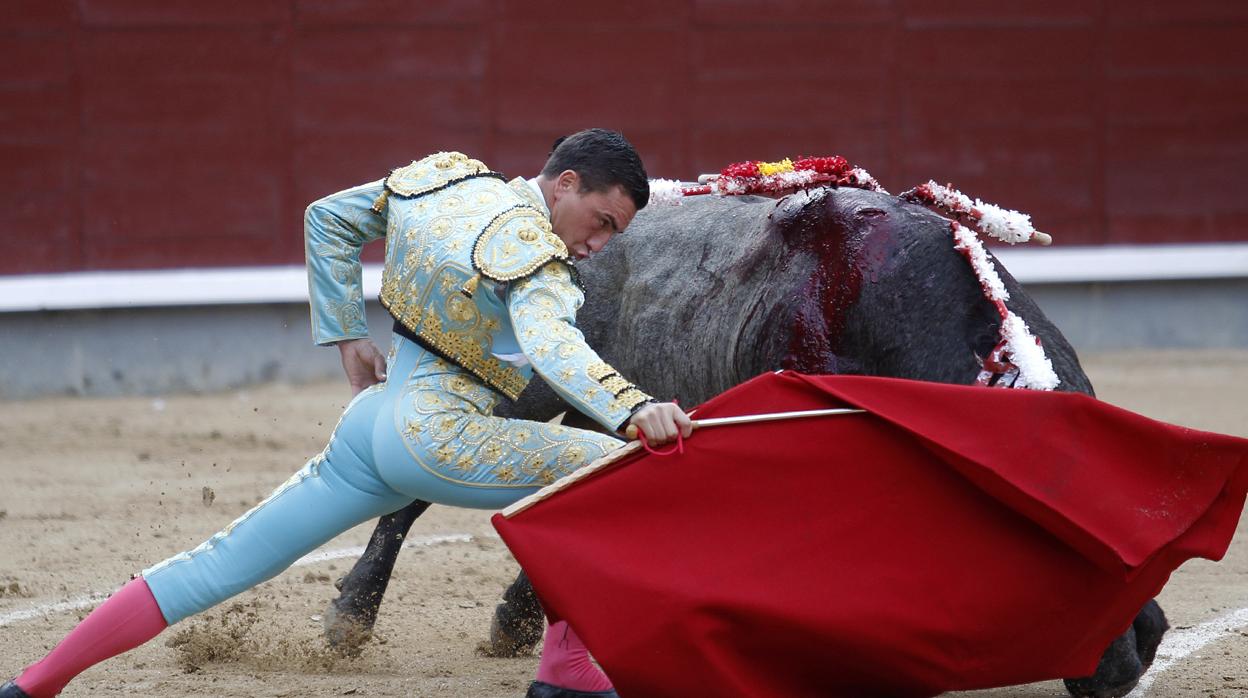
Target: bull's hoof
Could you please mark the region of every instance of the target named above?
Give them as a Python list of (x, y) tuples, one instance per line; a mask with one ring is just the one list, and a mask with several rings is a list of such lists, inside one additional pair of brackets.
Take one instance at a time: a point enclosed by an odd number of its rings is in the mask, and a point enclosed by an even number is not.
[(1145, 669), (1139, 658), (1137, 638), (1134, 627), (1130, 627), (1110, 645), (1100, 659), (1095, 673), (1088, 677), (1064, 680), (1065, 687), (1075, 698), (1120, 698), (1127, 695), (1137, 684)]
[(17, 685), (14, 681), (8, 681), (0, 687), (0, 698), (30, 698), (30, 696), (21, 689)]
[(478, 653), (485, 656), (503, 658), (524, 656), (532, 654), (544, 631), (543, 624), (539, 619), (535, 634), (528, 626), (535, 624), (523, 620), (517, 624), (508, 624), (516, 627), (504, 627), (496, 614), (492, 620), (488, 640), (482, 642), (477, 646)]
[(354, 657), (361, 654), (365, 645), (372, 639), (375, 614), (361, 614), (344, 611), (341, 607), (338, 598), (332, 602), (323, 615), (323, 626), (327, 642), (333, 649), (345, 656)]
[(1163, 611), (1155, 600), (1150, 600), (1136, 617), (1132, 627), (1136, 634), (1137, 652), (1144, 670), (1148, 669), (1154, 661), (1156, 653), (1164, 634), (1169, 628), (1168, 622)]
[(529, 687), (525, 698), (619, 698), (618, 693), (614, 690), (588, 692), (559, 687), (540, 681), (533, 681)]
[(1137, 615), (1129, 629), (1112, 643), (1103, 655), (1093, 676), (1079, 679), (1068, 679), (1064, 681), (1067, 691), (1079, 698), (1116, 698), (1127, 695), (1136, 685), (1143, 674), (1151, 667), (1164, 634), (1169, 628), (1165, 614), (1155, 600), (1149, 600)]

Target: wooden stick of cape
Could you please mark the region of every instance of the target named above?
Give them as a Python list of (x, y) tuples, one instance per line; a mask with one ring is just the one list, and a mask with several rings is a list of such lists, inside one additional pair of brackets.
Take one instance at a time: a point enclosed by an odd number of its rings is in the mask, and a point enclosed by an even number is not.
[[(537, 503), (636, 452), (640, 445), (637, 426), (629, 425), (625, 433), (630, 442), (624, 446), (583, 467), (509, 506), (502, 511), (503, 517), (510, 517), (528, 508)], [(827, 409), (805, 410), (692, 420), (693, 430), (709, 427), (745, 424), (771, 421), (864, 413), (866, 410), (847, 408), (831, 408)]]
[[(844, 408), (794, 411), (715, 418), (692, 420), (693, 429), (708, 427), (802, 418), (861, 413), (865, 410)], [(638, 436), (638, 428), (630, 424), (624, 433), (629, 440), (636, 440)]]

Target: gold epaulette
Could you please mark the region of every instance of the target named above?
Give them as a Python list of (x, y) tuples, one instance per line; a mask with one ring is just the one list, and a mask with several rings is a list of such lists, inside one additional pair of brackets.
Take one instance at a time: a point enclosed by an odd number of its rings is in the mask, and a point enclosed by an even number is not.
[[(552, 260), (567, 261), (570, 255), (565, 244), (552, 230), (550, 223), (542, 212), (529, 205), (517, 205), (499, 214), (488, 224), (477, 238), (472, 251), (472, 264), (478, 275), (499, 282), (509, 282), (529, 276)], [(465, 286), (475, 287), (478, 277), (473, 277)]]
[(457, 152), (440, 152), (426, 157), (403, 167), (393, 170), (385, 180), (383, 191), (372, 206), (373, 213), (382, 214), (389, 195), (407, 199), (423, 196), (475, 177), (493, 177), (506, 182), (505, 176), (491, 170), (482, 162)]

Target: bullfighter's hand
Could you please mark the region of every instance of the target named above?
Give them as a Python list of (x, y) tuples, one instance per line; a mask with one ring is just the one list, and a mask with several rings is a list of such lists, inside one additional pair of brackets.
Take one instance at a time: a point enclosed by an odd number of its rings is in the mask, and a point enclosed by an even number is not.
[(384, 355), (372, 341), (366, 338), (338, 342), (343, 367), (350, 385), (353, 397), (366, 388), (386, 379), (386, 363)]
[(648, 443), (652, 445), (661, 445), (676, 440), (678, 434), (686, 438), (691, 435), (693, 427), (691, 418), (675, 403), (651, 403), (643, 407), (630, 419), (629, 424), (638, 428), (646, 437)]

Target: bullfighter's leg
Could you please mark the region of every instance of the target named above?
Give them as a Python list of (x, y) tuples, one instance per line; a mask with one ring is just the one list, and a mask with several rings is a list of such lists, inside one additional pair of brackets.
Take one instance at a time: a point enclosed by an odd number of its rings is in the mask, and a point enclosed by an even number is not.
[[(262, 502), (201, 545), (146, 570), (139, 581), (103, 604), (48, 656), (18, 677), (10, 692), (21, 691), (34, 698), (55, 695), (70, 679), (91, 665), (144, 643), (168, 625), (201, 611), (277, 574), (307, 552), (356, 524), (399, 509), (416, 498), (464, 507), (498, 509), (618, 447), (619, 441), (608, 436), (555, 425), (497, 418), (490, 415), (498, 395), (470, 376), (436, 359), (411, 343), (402, 343), (386, 382), (364, 391), (349, 405), (324, 452), (312, 460)], [(567, 696), (611, 686), (609, 680), (589, 664), (586, 650), (578, 642), (548, 642), (542, 653), (545, 675), (575, 682), (561, 686), (535, 683)], [(394, 379), (407, 373), (406, 383)]]
[(1150, 600), (1137, 615), (1131, 626), (1109, 646), (1100, 659), (1096, 671), (1092, 676), (1075, 679), (1067, 679), (1063, 682), (1070, 693), (1079, 698), (1119, 698), (1131, 692), (1152, 663), (1162, 638), (1169, 626), (1163, 611), (1155, 600)]
[[(434, 371), (408, 382), (400, 401), (404, 408), (395, 412), (392, 428), (375, 432), (374, 441), (381, 476), (397, 488), (435, 502), (475, 508), (501, 508), (619, 447), (621, 441), (603, 434), (547, 423), (510, 419), (492, 416), (499, 395), (460, 370)], [(537, 680), (530, 686), (530, 695), (550, 696), (614, 695), (610, 681), (590, 660), (586, 649), (572, 629), (557, 623), (548, 631)]]
[(371, 536), (365, 551), (349, 572), (334, 583), (341, 594), (332, 601), (324, 614), (324, 627), (326, 638), (331, 646), (349, 655), (356, 655), (370, 638), (399, 552), (408, 533), (417, 518), (429, 507), (430, 503), (422, 500), (415, 500), (401, 510), (381, 517)]
[(14, 689), (34, 698), (57, 695), (72, 678), (90, 666), (147, 642), (168, 626), (208, 608), (278, 574), (303, 555), (354, 525), (405, 506), (412, 498), (390, 488), (375, 475), (369, 443), (375, 416), (383, 400), (381, 386), (363, 392), (348, 406), (328, 446), (264, 500), (196, 548), (174, 556), (146, 570), (93, 612), (43, 659), (27, 668), (14, 682)]

